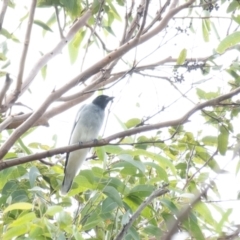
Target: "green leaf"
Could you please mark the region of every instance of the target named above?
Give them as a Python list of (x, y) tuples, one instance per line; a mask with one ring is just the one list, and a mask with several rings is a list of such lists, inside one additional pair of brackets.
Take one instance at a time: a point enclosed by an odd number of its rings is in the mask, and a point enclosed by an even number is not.
[(82, 230), (84, 231), (92, 229), (102, 221), (100, 217), (99, 216), (96, 211), (95, 212), (94, 211), (92, 215), (91, 213), (91, 216), (87, 219), (86, 223), (82, 226)]
[(108, 153), (116, 154), (120, 154), (122, 152), (122, 148), (120, 146), (114, 145), (106, 145), (105, 147), (105, 151)]
[(39, 20), (34, 20), (34, 24), (35, 24), (43, 28), (44, 30), (53, 32), (51, 28), (46, 24), (43, 22)]
[(185, 61), (187, 56), (187, 49), (183, 48), (185, 49), (182, 49), (177, 60), (177, 63), (178, 65), (182, 65)]
[(105, 146), (101, 146), (103, 147), (95, 147), (94, 149), (96, 153), (97, 157), (98, 155), (99, 160), (105, 162), (105, 161), (107, 158), (107, 156), (105, 150)]
[(10, 211), (19, 209), (22, 210), (28, 210), (33, 208), (33, 205), (29, 203), (25, 202), (18, 202), (20, 203), (15, 203), (11, 205), (10, 205), (6, 208), (5, 209), (3, 212), (4, 213), (6, 213)]
[(59, 224), (61, 228), (64, 228), (72, 224), (72, 218), (69, 213), (68, 213), (64, 211), (61, 212), (56, 215), (56, 219)]
[(110, 186), (106, 186), (103, 190), (103, 193), (110, 198), (115, 201), (118, 205), (119, 206), (123, 206), (122, 200), (119, 194), (119, 193), (114, 187)]
[(215, 227), (217, 223), (213, 217), (211, 212), (206, 204), (202, 202), (198, 202), (200, 203), (196, 204), (194, 208), (196, 212), (198, 212), (199, 215), (201, 215), (201, 217), (204, 221), (205, 222), (209, 224), (213, 227)]
[(47, 211), (45, 213), (46, 215), (53, 216), (57, 213), (61, 212), (62, 210), (63, 212), (63, 207), (62, 206), (54, 205), (56, 206), (52, 206), (48, 207)]
[(167, 167), (169, 167), (175, 176), (177, 174), (176, 171), (175, 167), (171, 161), (171, 160), (168, 159), (164, 157), (159, 154), (154, 153), (149, 151), (147, 151), (143, 149), (135, 149), (133, 150), (123, 150), (122, 154), (123, 153), (125, 153), (134, 156), (142, 156), (147, 157), (153, 160), (158, 161), (159, 165), (164, 168)]
[(119, 158), (120, 159), (129, 163), (135, 167), (139, 170), (144, 174), (145, 172), (145, 167), (142, 162), (134, 160), (130, 155), (126, 154), (122, 154), (118, 156)]
[(155, 163), (153, 162), (144, 162), (144, 165), (150, 166), (156, 169), (157, 175), (158, 173), (158, 178), (164, 181), (164, 182), (168, 182), (168, 176), (165, 170), (161, 167)]
[(227, 127), (221, 126), (220, 129), (220, 133), (218, 137), (218, 149), (221, 155), (225, 155), (225, 154), (227, 150), (228, 143), (229, 133), (226, 128)]
[(238, 24), (240, 25), (240, 15), (236, 16), (232, 15), (232, 19)]
[(205, 42), (209, 42), (209, 37), (210, 25), (210, 21), (207, 19), (203, 19), (202, 22), (202, 26), (203, 38)]
[(102, 208), (101, 212), (104, 213), (112, 212), (118, 205), (112, 198), (109, 197), (105, 199), (102, 203)]
[(151, 236), (154, 236), (159, 238), (160, 239), (159, 237), (161, 237), (162, 233), (161, 229), (159, 227), (152, 225), (148, 225), (148, 226), (144, 228), (143, 232)]
[(155, 187), (151, 185), (139, 185), (137, 186), (136, 186), (130, 190), (129, 195), (135, 195), (139, 197), (146, 197), (150, 195), (155, 189)]
[(9, 227), (14, 227), (25, 224), (26, 223), (28, 223), (35, 219), (36, 217), (35, 213), (31, 212), (29, 213), (27, 213), (20, 217), (19, 217), (10, 224)]
[(2, 28), (0, 32), (0, 34), (6, 37), (6, 38), (10, 39), (15, 42), (19, 43), (20, 42), (13, 34), (9, 33), (6, 29)]
[(116, 37), (116, 36), (111, 27), (109, 26), (105, 26), (102, 28), (107, 29), (105, 30), (111, 34)]
[(115, 8), (113, 3), (112, 5), (112, 0), (107, 0), (108, 5), (109, 4), (111, 11), (113, 14), (115, 18), (116, 19), (120, 21), (121, 21), (121, 19), (120, 15), (119, 15), (117, 10)]
[(218, 141), (217, 137), (215, 136), (204, 136), (206, 137), (202, 138), (202, 140), (201, 140), (204, 144), (205, 145), (212, 146), (216, 146)]
[(141, 123), (141, 120), (138, 118), (133, 118), (129, 120), (125, 123), (125, 125), (128, 129), (136, 126)]
[(4, 61), (8, 59), (7, 58), (4, 54), (0, 52), (0, 61)]
[(20, 146), (23, 151), (29, 155), (33, 152), (26, 146), (22, 140), (22, 138), (19, 138), (17, 141), (17, 142)]
[(178, 213), (178, 209), (174, 203), (168, 199), (164, 198), (159, 201), (164, 205), (174, 214)]
[(125, 240), (140, 240), (139, 234), (138, 233), (134, 227), (130, 227), (124, 239)]
[(190, 217), (188, 217), (188, 219), (183, 222), (184, 227), (189, 231), (194, 238), (195, 239), (201, 240), (205, 240), (205, 239), (200, 227), (199, 226), (195, 216), (194, 217), (193, 213), (190, 213)]
[(234, 1), (231, 1), (228, 7), (226, 12), (229, 13), (234, 11), (238, 9), (240, 5), (238, 1), (236, 0), (232, 0)]
[(232, 47), (239, 43), (240, 41), (240, 32), (238, 31), (239, 32), (235, 32), (229, 35), (221, 41), (216, 50), (219, 54), (220, 54), (224, 53), (227, 49)]
[(41, 68), (41, 74), (43, 79), (45, 80), (46, 79), (47, 71), (47, 65), (45, 65), (45, 66)]
[(222, 215), (221, 213), (221, 219), (222, 220), (218, 221), (218, 223), (216, 227), (216, 231), (220, 233), (222, 233), (222, 228), (223, 230), (224, 223), (228, 222), (228, 219), (231, 214), (233, 210), (234, 209), (227, 209), (227, 211), (226, 209)]
[(14, 237), (20, 236), (24, 234), (28, 231), (28, 228), (26, 224), (22, 224), (21, 226), (16, 226), (7, 230), (6, 233), (5, 232), (2, 236), (2, 239), (7, 240), (17, 239)]
[(88, 180), (87, 178), (81, 175), (77, 175), (74, 179), (74, 183), (77, 183), (78, 185), (78, 187), (76, 188), (72, 188), (70, 192), (70, 194), (71, 196), (80, 192), (83, 192), (90, 189), (93, 189), (94, 187)]

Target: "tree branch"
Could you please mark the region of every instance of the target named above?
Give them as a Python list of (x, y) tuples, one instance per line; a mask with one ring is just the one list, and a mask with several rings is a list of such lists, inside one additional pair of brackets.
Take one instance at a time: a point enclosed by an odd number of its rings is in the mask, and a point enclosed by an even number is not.
[[(100, 71), (103, 67), (120, 57), (131, 49), (135, 47), (139, 44), (143, 43), (157, 34), (163, 29), (164, 29), (173, 16), (183, 9), (191, 5), (195, 0), (190, 0), (190, 1), (176, 8), (169, 11), (165, 17), (156, 28), (149, 32), (139, 38), (135, 38), (122, 46), (117, 50), (109, 54), (101, 60), (97, 62), (97, 63), (90, 67), (74, 78), (64, 86), (53, 92), (51, 94), (35, 112), (20, 126), (14, 131), (8, 139), (2, 146), (0, 150), (0, 159), (3, 158), (8, 151), (18, 138), (34, 124), (44, 113), (50, 104), (57, 99), (62, 96), (65, 92), (69, 90), (81, 81), (85, 81), (86, 79)], [(72, 27), (71, 31), (72, 37), (76, 32), (72, 30), (77, 28), (79, 28), (79, 21)], [(87, 10), (84, 19), (82, 16), (82, 21), (80, 25), (82, 26), (83, 22), (83, 18), (86, 22), (90, 15)], [(25, 85), (23, 88), (27, 86), (25, 80)], [(57, 46), (56, 48), (59, 50), (60, 48)], [(65, 44), (61, 42), (60, 45)], [(67, 37), (63, 40), (66, 41)]]
[(54, 6), (55, 8), (55, 12), (57, 20), (58, 29), (59, 29), (60, 38), (63, 39), (64, 38), (63, 31), (61, 27), (59, 16), (59, 13), (58, 6)]
[[(68, 44), (68, 43), (74, 36), (81, 27), (83, 27), (91, 15), (91, 10), (87, 10), (81, 18), (79, 18), (71, 28), (67, 34), (65, 38), (61, 39), (61, 40), (52, 50), (41, 57), (33, 67), (23, 83), (21, 91), (19, 95), (20, 96), (26, 91), (33, 80), (42, 67), (54, 57), (58, 54), (60, 53), (64, 46)], [(17, 98), (14, 94), (10, 94), (7, 98), (6, 105), (10, 107), (9, 105), (14, 102), (15, 102)]]
[(173, 235), (174, 235), (177, 230), (179, 223), (180, 223), (188, 216), (192, 209), (194, 205), (199, 202), (202, 196), (205, 195), (209, 188), (209, 186), (207, 186), (204, 190), (195, 196), (192, 201), (177, 214), (176, 215), (176, 219), (173, 219), (173, 222), (172, 222), (170, 227), (166, 235), (162, 237), (162, 240), (171, 240)]
[(58, 148), (40, 153), (38, 153), (24, 157), (6, 161), (0, 162), (0, 170), (13, 166), (32, 161), (41, 159), (46, 157), (50, 157), (60, 153), (71, 152), (79, 149), (99, 146), (103, 146), (108, 144), (112, 141), (117, 139), (152, 130), (173, 126), (178, 126), (188, 121), (189, 118), (196, 112), (206, 107), (212, 106), (212, 107), (217, 105), (221, 102), (234, 96), (240, 93), (240, 87), (228, 93), (218, 97), (197, 105), (191, 109), (180, 118), (178, 119), (150, 125), (138, 127), (117, 133), (105, 138), (100, 140), (96, 143), (95, 141), (91, 141), (80, 145), (76, 144), (69, 146)]
[(136, 211), (129, 220), (127, 224), (125, 224), (115, 239), (116, 240), (122, 240), (130, 227), (131, 227), (133, 223), (141, 213), (144, 208), (151, 203), (154, 199), (167, 193), (169, 190), (164, 188), (168, 185), (166, 184), (161, 188), (154, 191), (147, 199), (143, 201)]
[(20, 59), (19, 68), (17, 79), (16, 87), (13, 94), (16, 97), (14, 98), (18, 98), (18, 96), (21, 91), (22, 85), (22, 81), (25, 65), (25, 63), (28, 51), (31, 35), (32, 28), (36, 6), (37, 0), (32, 0), (32, 5), (31, 3), (30, 11), (27, 28), (25, 36), (23, 49), (22, 54)]
[(10, 78), (8, 73), (7, 72), (4, 84), (2, 89), (0, 93), (0, 106), (2, 106), (2, 103), (7, 91), (8, 91), (9, 88), (13, 80)]
[(8, 4), (9, 0), (3, 0), (2, 2), (2, 6), (0, 14), (0, 29), (1, 31), (2, 27), (4, 19)]

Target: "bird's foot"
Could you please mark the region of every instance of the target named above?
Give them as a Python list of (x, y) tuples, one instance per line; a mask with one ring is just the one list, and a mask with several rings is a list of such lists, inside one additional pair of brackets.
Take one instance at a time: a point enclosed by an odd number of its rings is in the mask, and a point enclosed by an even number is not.
[(81, 141), (79, 141), (79, 145), (82, 145), (84, 143)]
[(93, 141), (95, 144), (98, 143), (98, 139), (93, 139)]

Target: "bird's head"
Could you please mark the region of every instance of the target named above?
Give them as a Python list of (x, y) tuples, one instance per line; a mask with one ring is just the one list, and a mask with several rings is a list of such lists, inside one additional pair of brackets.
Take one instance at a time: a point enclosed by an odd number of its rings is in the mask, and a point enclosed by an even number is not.
[(105, 109), (108, 103), (113, 100), (114, 97), (110, 97), (106, 95), (101, 95), (97, 97), (93, 100), (93, 104), (94, 104), (100, 107), (100, 108)]

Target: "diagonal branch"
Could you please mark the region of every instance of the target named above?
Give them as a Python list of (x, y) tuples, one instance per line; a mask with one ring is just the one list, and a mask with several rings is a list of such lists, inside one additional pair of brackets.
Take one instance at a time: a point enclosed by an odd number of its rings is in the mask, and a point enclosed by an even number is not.
[(201, 199), (201, 197), (205, 195), (209, 188), (209, 184), (205, 189), (194, 197), (192, 201), (177, 214), (176, 215), (176, 219), (174, 219), (166, 235), (164, 236), (163, 236), (162, 240), (171, 240), (176, 231), (177, 231), (179, 223), (181, 223), (189, 214), (192, 210), (193, 206), (197, 204)]
[(0, 29), (1, 31), (2, 27), (4, 19), (8, 4), (9, 0), (3, 0), (2, 2), (2, 6), (0, 14)]
[(7, 72), (4, 84), (0, 92), (0, 106), (2, 106), (2, 103), (7, 91), (8, 91), (9, 88), (13, 80), (10, 78), (8, 73)]
[(25, 63), (28, 51), (30, 40), (32, 28), (36, 6), (37, 0), (32, 0), (32, 5), (31, 3), (30, 11), (27, 28), (25, 36), (23, 49), (22, 54), (20, 59), (18, 77), (17, 75), (17, 80), (16, 87), (13, 94), (16, 97), (14, 98), (18, 98), (19, 93), (20, 94), (22, 86), (22, 81), (25, 65)]
[[(25, 122), (14, 131), (8, 139), (2, 146), (0, 150), (0, 159), (3, 158), (8, 151), (19, 137), (33, 125), (44, 113), (51, 103), (56, 100), (73, 87), (80, 82), (81, 82), (100, 71), (103, 67), (120, 57), (130, 50), (135, 47), (139, 44), (141, 44), (145, 42), (157, 34), (166, 27), (168, 23), (172, 18), (176, 14), (183, 9), (188, 7), (196, 0), (190, 0), (190, 1), (175, 8), (176, 9), (171, 9), (165, 17), (156, 28), (149, 32), (139, 38), (135, 38), (122, 46), (117, 50), (109, 54), (101, 60), (97, 62), (97, 63), (90, 67), (74, 78), (64, 86), (53, 92), (51, 94), (43, 103)], [(90, 13), (87, 15), (88, 10), (84, 16), (85, 16), (84, 20), (87, 21), (91, 14)], [(83, 21), (85, 25), (85, 23), (82, 18), (81, 27), (83, 23)], [(75, 31), (72, 31), (72, 37), (75, 33)], [(62, 43), (61, 41), (60, 46), (67, 42)], [(71, 30), (76, 26), (76, 22), (75, 24)], [(79, 29), (79, 21), (77, 26)], [(30, 82), (33, 80), (29, 78)], [(68, 41), (65, 38), (64, 41)], [(59, 51), (59, 47), (55, 47), (58, 49)], [(27, 86), (25, 81), (25, 87)], [(34, 74), (34, 75), (38, 72), (35, 72)]]
[(58, 29), (59, 29), (60, 38), (63, 39), (64, 37), (63, 31), (61, 25), (59, 17), (59, 13), (58, 6), (55, 6), (55, 12), (57, 20)]
[(133, 223), (141, 213), (144, 208), (151, 203), (154, 199), (167, 193), (169, 190), (164, 188), (168, 185), (166, 185), (161, 188), (154, 191), (147, 199), (143, 201), (134, 214), (132, 215), (127, 224), (124, 225), (120, 232), (115, 239), (116, 240), (122, 240), (130, 227), (131, 227)]
[[(64, 46), (66, 46), (69, 42), (74, 36), (81, 27), (83, 27), (91, 15), (91, 10), (89, 10), (85, 12), (83, 16), (76, 21), (67, 34), (65, 38), (61, 39), (59, 43), (49, 52), (44, 55), (38, 60), (29, 73), (25, 79), (22, 85), (21, 91), (19, 95), (20, 96), (26, 91), (33, 80), (42, 67), (54, 57), (58, 54), (60, 53)], [(17, 97), (13, 94), (10, 94), (7, 98), (6, 105), (10, 107), (9, 104), (11, 104), (16, 101)]]
[(150, 125), (138, 127), (117, 133), (110, 136), (106, 138), (100, 140), (96, 143), (95, 141), (91, 141), (80, 145), (76, 144), (55, 149), (31, 155), (24, 157), (11, 160), (5, 161), (0, 162), (0, 170), (13, 166), (40, 159), (53, 156), (61, 153), (70, 152), (80, 149), (99, 146), (103, 146), (108, 144), (112, 141), (121, 138), (148, 131), (153, 130), (159, 129), (172, 126), (178, 126), (188, 121), (189, 118), (196, 112), (203, 109), (203, 108), (212, 106), (213, 107), (217, 105), (221, 102), (230, 98), (240, 93), (240, 87), (233, 91), (213, 99), (197, 105), (191, 109), (180, 118), (178, 119)]

